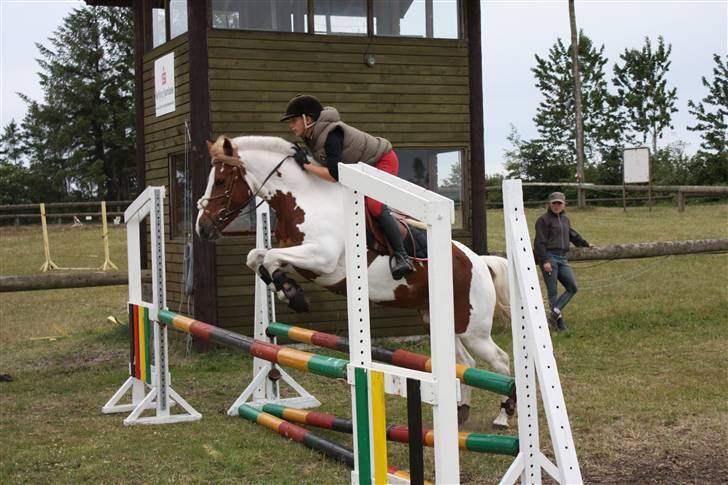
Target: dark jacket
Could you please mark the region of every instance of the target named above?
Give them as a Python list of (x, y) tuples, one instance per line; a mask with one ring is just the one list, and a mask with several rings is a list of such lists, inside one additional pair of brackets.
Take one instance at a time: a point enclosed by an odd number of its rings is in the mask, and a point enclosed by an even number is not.
[(546, 251), (564, 255), (569, 251), (569, 241), (578, 247), (586, 247), (590, 244), (585, 240), (571, 227), (569, 218), (562, 212), (560, 215), (553, 213), (550, 209), (538, 219), (535, 224), (536, 232), (534, 243), (534, 255), (536, 263), (540, 265), (547, 262), (546, 255)]

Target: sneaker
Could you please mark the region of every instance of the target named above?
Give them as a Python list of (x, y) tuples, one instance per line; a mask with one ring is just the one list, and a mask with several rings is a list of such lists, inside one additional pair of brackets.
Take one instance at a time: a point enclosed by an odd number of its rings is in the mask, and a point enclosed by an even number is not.
[(411, 262), (408, 256), (400, 253), (394, 253), (390, 258), (390, 269), (394, 280), (399, 280), (403, 278), (407, 273), (414, 271), (414, 267)]
[(556, 319), (556, 327), (557, 331), (562, 332), (567, 331), (568, 329), (564, 322), (563, 317), (559, 316), (560, 317)]

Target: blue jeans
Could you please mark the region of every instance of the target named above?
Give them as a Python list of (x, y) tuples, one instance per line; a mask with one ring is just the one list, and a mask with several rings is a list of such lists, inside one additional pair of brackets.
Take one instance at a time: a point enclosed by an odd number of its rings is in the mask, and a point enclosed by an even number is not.
[[(566, 306), (577, 291), (577, 287), (574, 275), (570, 266), (565, 256), (547, 252), (545, 260), (551, 261), (552, 272), (548, 273), (543, 269), (543, 265), (541, 265), (541, 270), (548, 293), (548, 297), (552, 310), (556, 308), (562, 310)], [(557, 284), (559, 281), (564, 286), (565, 292), (559, 297), (558, 292)]]

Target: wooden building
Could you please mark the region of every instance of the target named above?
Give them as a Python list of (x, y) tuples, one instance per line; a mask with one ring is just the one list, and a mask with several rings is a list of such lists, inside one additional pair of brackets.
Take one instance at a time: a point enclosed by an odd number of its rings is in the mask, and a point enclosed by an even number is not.
[[(204, 192), (210, 167), (205, 142), (219, 135), (239, 136), (245, 134), (292, 136), (279, 120), (288, 100), (297, 93), (315, 94), (326, 105), (336, 106), (345, 122), (391, 141), (401, 161), (400, 176), (456, 199), (459, 221), (453, 235), (480, 253), (485, 253), (484, 171), (480, 15), (480, 2), (463, 0), (118, 0), (86, 0), (91, 5), (132, 7), (135, 25), (137, 162), (140, 185), (165, 185), (170, 189), (166, 214), (167, 234), (168, 305), (175, 310), (188, 300), (182, 285), (185, 242), (192, 238), (194, 292), (191, 297), (195, 318), (245, 332), (252, 327), (253, 275), (243, 263), (255, 240), (250, 233), (250, 214), (242, 214), (233, 231), (215, 245), (188, 236), (196, 211), (195, 202)], [(282, 304), (278, 305), (278, 319), (291, 323), (305, 323), (311, 327), (342, 332), (346, 329), (346, 300), (304, 284), (313, 306), (310, 314), (293, 314)], [(422, 332), (413, 312), (378, 308), (373, 310), (376, 335), (412, 334)]]

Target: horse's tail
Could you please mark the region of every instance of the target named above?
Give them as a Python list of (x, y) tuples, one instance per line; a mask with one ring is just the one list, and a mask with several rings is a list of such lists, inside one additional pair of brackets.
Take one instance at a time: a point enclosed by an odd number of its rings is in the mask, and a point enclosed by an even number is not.
[(510, 296), (507, 259), (497, 256), (486, 255), (481, 257), (488, 267), (492, 277), (496, 293), (496, 313), (506, 322), (510, 323)]

